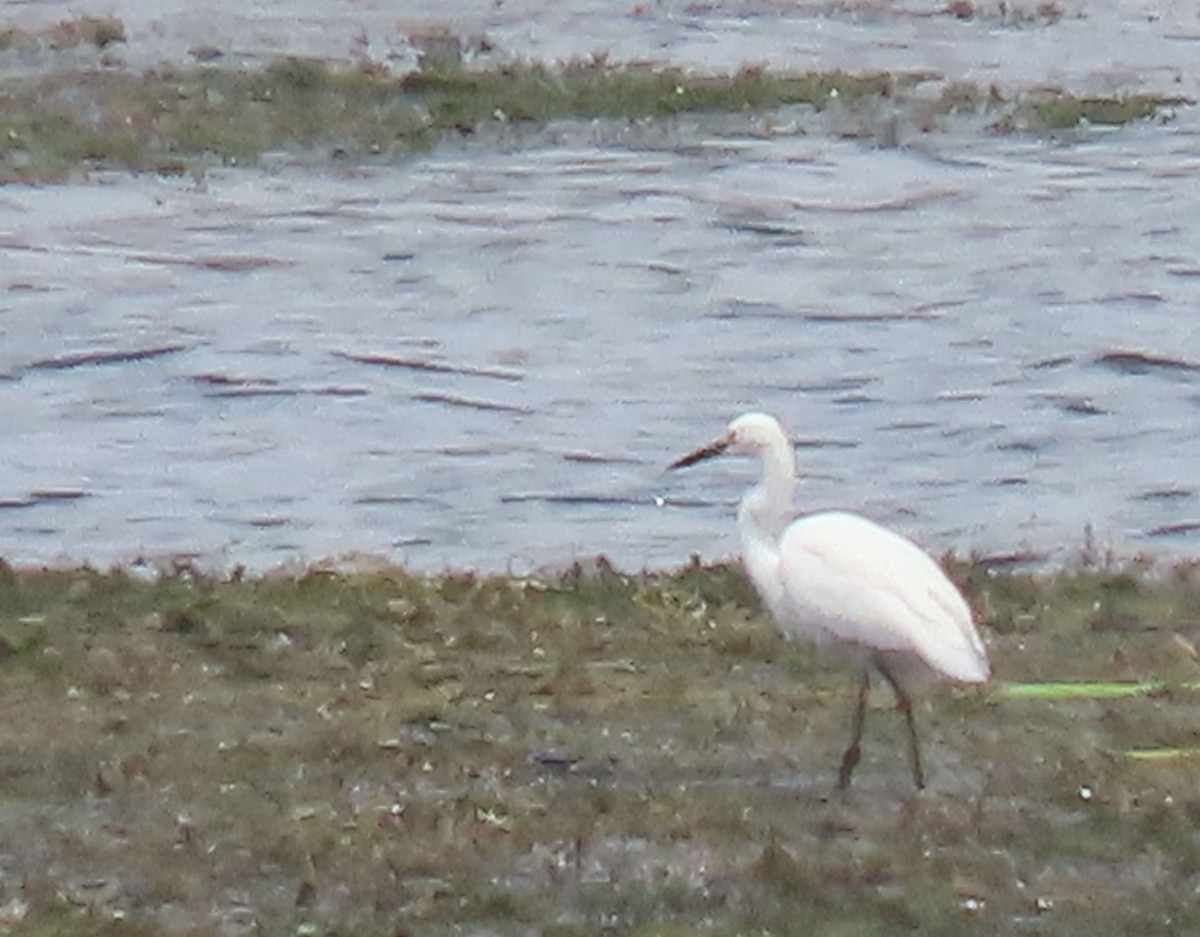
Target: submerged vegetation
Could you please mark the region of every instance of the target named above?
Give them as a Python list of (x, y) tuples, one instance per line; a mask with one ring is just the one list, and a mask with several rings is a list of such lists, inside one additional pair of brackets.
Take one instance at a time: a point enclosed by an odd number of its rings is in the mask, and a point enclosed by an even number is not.
[(309, 573), (298, 578), (215, 578), (183, 567), (161, 575), (0, 568), (0, 695), (6, 715), (0, 750), (5, 838), (0, 850), (0, 927), (20, 933), (515, 934), (961, 933), (966, 929), (1083, 935), (1181, 933), (1200, 925), (1200, 838), (1197, 572), (1189, 567), (1158, 575), (1090, 567), (1044, 577), (955, 564), (989, 640), (997, 681), (988, 689), (931, 688), (918, 703), (932, 787), (914, 795), (889, 696), (873, 695), (863, 765), (849, 794), (833, 793), (835, 766), (846, 735), (851, 688), (844, 671), (777, 634), (737, 568), (692, 566), (672, 573), (627, 575), (600, 564), (536, 578), (416, 575), (395, 567), (362, 574)]
[[(113, 68), (0, 81), (0, 181), (58, 179), (85, 165), (173, 173), (210, 162), (243, 163), (279, 149), (323, 159), (388, 159), (429, 147), (447, 134), (470, 134), (484, 128), (572, 119), (655, 120), (683, 113), (714, 112), (764, 114), (794, 105), (807, 105), (817, 112), (834, 107), (851, 116), (839, 133), (875, 135), (871, 125), (882, 104), (927, 132), (955, 115), (975, 114), (994, 132), (1032, 131), (1075, 126), (1081, 122), (1122, 123), (1145, 118), (1183, 100), (1151, 95), (1099, 99), (1042, 91), (1034, 98), (956, 81), (932, 96), (920, 90), (936, 76), (915, 74), (820, 72), (793, 74), (746, 68), (731, 75), (704, 76), (661, 66), (612, 64), (603, 55), (555, 66), (513, 63), (482, 70), (465, 69), (456, 57), (429, 55), (422, 69), (399, 77), (368, 63), (338, 66), (315, 60), (284, 58), (258, 70), (201, 66), (184, 68), (166, 67), (135, 74)], [(88, 22), (98, 45), (122, 38), (111, 21)]]

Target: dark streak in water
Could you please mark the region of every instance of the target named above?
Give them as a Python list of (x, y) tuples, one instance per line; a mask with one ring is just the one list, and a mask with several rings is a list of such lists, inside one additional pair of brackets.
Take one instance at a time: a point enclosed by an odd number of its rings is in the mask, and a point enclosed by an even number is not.
[(723, 319), (748, 318), (775, 320), (805, 321), (820, 324), (873, 323), (928, 321), (939, 317), (939, 310), (961, 304), (929, 304), (892, 312), (839, 312), (828, 309), (791, 309), (775, 303), (736, 299), (728, 302), (717, 312), (708, 314), (709, 318)]
[(861, 441), (848, 439), (818, 438), (799, 438), (793, 440), (793, 449), (853, 449), (859, 447)]
[(1200, 530), (1200, 520), (1185, 520), (1162, 525), (1148, 529), (1143, 534), (1147, 537), (1158, 537), (1192, 533)]
[(1095, 403), (1089, 398), (1076, 395), (1050, 393), (1032, 395), (1038, 399), (1043, 400), (1065, 413), (1082, 416), (1097, 416), (1106, 415), (1110, 413)]
[(378, 353), (368, 353), (360, 354), (334, 350), (331, 354), (336, 357), (362, 364), (399, 368), (429, 372), (482, 377), (508, 381), (521, 381), (525, 376), (523, 372), (507, 368), (457, 365), (421, 358), (396, 356)]
[(440, 404), (451, 406), (478, 410), (528, 414), (535, 412), (532, 408), (477, 398), (467, 398), (455, 395), (432, 393), (422, 393), (413, 395), (412, 399), (420, 402)]
[(220, 399), (299, 396), (306, 395), (340, 397), (356, 397), (369, 395), (367, 388), (335, 385), (313, 388), (280, 386), (279, 382), (272, 378), (245, 378), (216, 373), (201, 373), (191, 377), (194, 382), (216, 389), (204, 392), (204, 396), (209, 399)]
[(924, 489), (948, 489), (958, 487), (965, 483), (961, 480), (957, 479), (939, 478), (925, 478), (917, 481), (917, 486)]
[(272, 397), (295, 397), (305, 392), (300, 389), (292, 388), (261, 386), (247, 386), (207, 392), (203, 396), (209, 399), (241, 399)]
[(798, 317), (808, 322), (827, 324), (852, 323), (873, 323), (926, 321), (938, 318), (938, 310), (944, 307), (930, 304), (893, 312), (867, 313), (825, 311), (802, 313)]
[(352, 503), (365, 506), (386, 506), (422, 503), (428, 502), (429, 498), (403, 495), (365, 495), (354, 499)]
[(1169, 502), (1189, 499), (1193, 497), (1195, 493), (1192, 489), (1171, 487), (1173, 488), (1148, 489), (1135, 496), (1139, 501)]
[(726, 502), (697, 498), (658, 497), (653, 499), (637, 498), (624, 495), (548, 492), (534, 492), (507, 493), (499, 498), (502, 503), (540, 503), (579, 506), (597, 505), (606, 506), (617, 506), (702, 508), (727, 507)]
[(1157, 372), (1184, 373), (1193, 373), (1200, 372), (1200, 363), (1171, 357), (1136, 351), (1114, 350), (1099, 354), (1096, 359), (1097, 364), (1125, 374), (1139, 375)]
[(719, 310), (706, 314), (708, 318), (720, 319), (751, 318), (778, 319), (790, 318), (792, 313), (777, 304), (768, 302), (739, 299), (732, 299), (724, 304)]
[(806, 236), (804, 231), (801, 227), (784, 224), (759, 221), (740, 220), (734, 221), (725, 221), (722, 226), (733, 232), (750, 234), (768, 239), (775, 243), (785, 246), (803, 246), (806, 242)]
[(237, 273), (257, 270), (263, 268), (290, 265), (290, 262), (270, 257), (259, 257), (243, 255), (219, 255), (195, 257), (143, 253), (130, 255), (129, 260), (140, 263), (176, 266), (186, 266), (204, 270)]
[(1147, 293), (1129, 293), (1113, 294), (1100, 297), (1095, 301), (1101, 304), (1132, 302), (1153, 302), (1160, 303), (1165, 301), (1163, 295), (1156, 293)]
[(1034, 370), (1047, 370), (1056, 369), (1065, 366), (1074, 362), (1074, 357), (1069, 355), (1059, 355), (1035, 361), (1031, 366)]
[(475, 458), (495, 456), (505, 452), (515, 451), (508, 447), (481, 445), (450, 445), (437, 447), (433, 450), (440, 455), (452, 458)]
[(637, 505), (645, 502), (619, 495), (552, 493), (534, 492), (503, 494), (500, 499), (501, 503), (524, 503), (531, 502), (579, 506), (592, 505)]
[(178, 353), (187, 350), (189, 346), (178, 344), (120, 351), (97, 351), (70, 353), (36, 361), (26, 366), (31, 370), (65, 370), (87, 366), (98, 366), (139, 362)]
[(260, 516), (246, 519), (244, 523), (251, 527), (263, 529), (282, 527), (290, 524), (290, 519), (284, 517), (272, 516)]
[(907, 420), (903, 421), (898, 421), (880, 428), (881, 432), (898, 432), (920, 431), (939, 427), (943, 424), (930, 420)]
[(582, 451), (564, 451), (559, 454), (564, 461), (583, 464), (597, 464), (624, 465), (637, 464), (638, 460), (626, 457), (617, 457)]
[(994, 447), (997, 451), (1027, 453), (1034, 453), (1042, 450), (1042, 443), (1034, 440), (1020, 439), (1015, 440), (997, 442)]
[(236, 377), (215, 372), (202, 372), (192, 376), (193, 382), (219, 387), (231, 387), (274, 386), (278, 384), (277, 380), (270, 378)]
[(305, 395), (335, 397), (357, 397), (368, 396), (370, 392), (366, 388), (333, 386), (316, 388), (304, 388), (257, 386), (244, 386), (206, 392), (203, 396), (208, 399), (247, 399), (277, 397), (296, 397)]
[(25, 497), (10, 497), (0, 498), (0, 510), (11, 510), (29, 508), (42, 504), (68, 502), (82, 499), (87, 497), (88, 493), (82, 489), (70, 488), (53, 488), (49, 489), (37, 489), (30, 491)]
[(51, 502), (79, 500), (88, 496), (84, 489), (70, 488), (50, 488), (48, 489), (35, 489), (29, 492), (29, 499), (40, 502)]
[[(917, 317), (933, 318), (933, 314), (948, 310), (965, 307), (969, 304), (966, 300), (947, 300), (920, 304), (907, 311), (908, 316)], [(958, 343), (960, 347), (978, 347), (989, 348), (993, 346), (991, 340), (982, 338)]]
[(866, 376), (849, 376), (820, 381), (785, 384), (771, 384), (765, 385), (773, 389), (788, 391), (797, 391), (810, 394), (839, 393), (860, 390), (873, 383), (877, 382), (877, 378)]
[(291, 266), (292, 262), (270, 257), (248, 256), (243, 254), (199, 256), (164, 254), (145, 252), (126, 254), (122, 251), (104, 248), (95, 249), (79, 246), (66, 249), (23, 243), (0, 237), (0, 246), (7, 250), (24, 251), (40, 254), (63, 254), (88, 257), (93, 256), (121, 257), (128, 262), (169, 266), (182, 266), (221, 272), (238, 272), (251, 271), (266, 267)]
[(1100, 407), (1088, 398), (1078, 397), (1062, 397), (1053, 399), (1063, 412), (1079, 415), (1087, 416), (1106, 415), (1109, 411)]

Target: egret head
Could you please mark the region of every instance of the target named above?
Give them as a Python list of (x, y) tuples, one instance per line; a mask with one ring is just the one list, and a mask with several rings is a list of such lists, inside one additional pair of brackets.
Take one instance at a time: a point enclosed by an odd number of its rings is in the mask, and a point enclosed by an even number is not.
[(737, 417), (729, 424), (726, 434), (731, 440), (728, 447), (730, 451), (742, 454), (759, 455), (786, 442), (787, 438), (779, 422), (773, 417), (764, 413), (750, 412)]
[(777, 420), (770, 415), (752, 412), (741, 415), (731, 422), (723, 435), (713, 442), (682, 457), (671, 464), (670, 469), (683, 468), (726, 452), (760, 456), (772, 449), (786, 444), (786, 435)]

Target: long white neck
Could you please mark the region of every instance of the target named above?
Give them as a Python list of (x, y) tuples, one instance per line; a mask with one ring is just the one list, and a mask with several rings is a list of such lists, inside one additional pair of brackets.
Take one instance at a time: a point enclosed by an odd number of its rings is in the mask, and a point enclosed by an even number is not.
[(763, 452), (763, 473), (759, 483), (746, 494), (740, 503), (738, 515), (744, 562), (751, 577), (757, 584), (769, 607), (778, 614), (783, 597), (782, 584), (778, 575), (779, 553), (779, 537), (790, 518), (796, 477), (794, 452), (783, 436)]

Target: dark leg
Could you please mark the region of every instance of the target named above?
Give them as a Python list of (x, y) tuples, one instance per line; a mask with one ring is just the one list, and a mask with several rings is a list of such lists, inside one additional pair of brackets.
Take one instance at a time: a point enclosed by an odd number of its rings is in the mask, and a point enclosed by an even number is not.
[(852, 740), (844, 752), (839, 771), (838, 790), (846, 790), (850, 783), (852, 774), (861, 757), (861, 740), (864, 728), (866, 708), (870, 682), (869, 671), (865, 666), (861, 673), (852, 727)]
[(893, 690), (897, 703), (897, 709), (901, 711), (905, 717), (909, 741), (912, 772), (915, 787), (924, 790), (925, 781), (911, 698), (894, 675), (890, 671), (882, 655), (876, 655), (875, 660), (876, 665)]

